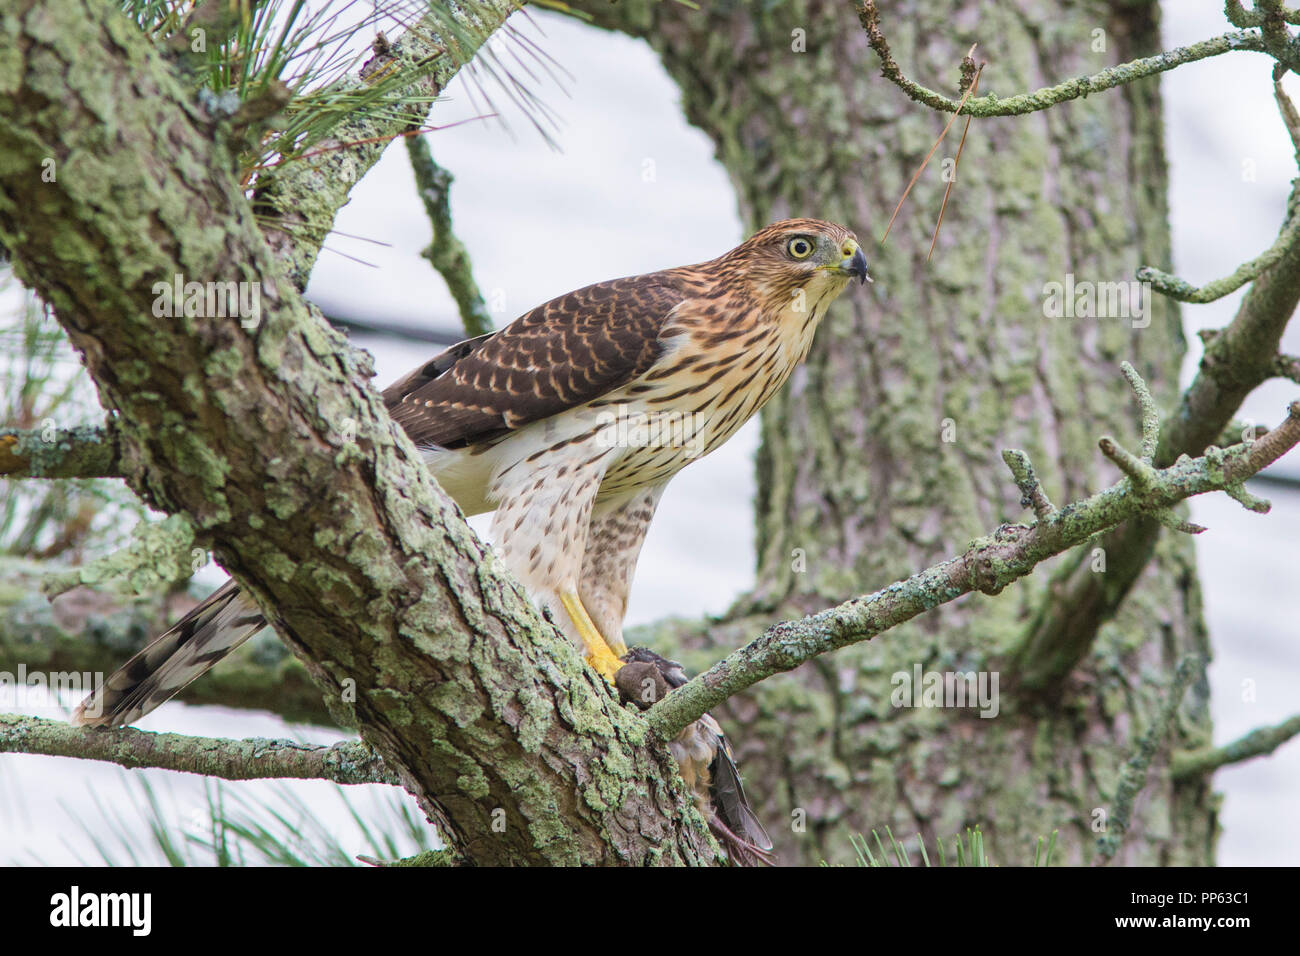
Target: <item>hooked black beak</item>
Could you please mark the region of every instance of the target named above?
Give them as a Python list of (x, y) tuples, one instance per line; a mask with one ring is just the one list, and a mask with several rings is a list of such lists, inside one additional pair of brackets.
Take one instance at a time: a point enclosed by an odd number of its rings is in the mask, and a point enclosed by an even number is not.
[(841, 264), (841, 269), (848, 274), (859, 278), (860, 284), (864, 284), (868, 281), (873, 281), (868, 273), (868, 262), (860, 246), (854, 252), (851, 258), (846, 258)]

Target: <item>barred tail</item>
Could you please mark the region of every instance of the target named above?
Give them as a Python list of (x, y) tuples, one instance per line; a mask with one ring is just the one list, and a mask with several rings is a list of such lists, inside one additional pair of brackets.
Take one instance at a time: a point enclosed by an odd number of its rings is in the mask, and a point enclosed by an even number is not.
[(232, 580), (220, 588), (192, 610), (174, 626), (159, 636), (110, 676), (106, 682), (78, 706), (71, 719), (74, 724), (96, 727), (114, 727), (133, 723), (169, 699), (266, 625), (266, 621), (253, 601), (241, 593)]

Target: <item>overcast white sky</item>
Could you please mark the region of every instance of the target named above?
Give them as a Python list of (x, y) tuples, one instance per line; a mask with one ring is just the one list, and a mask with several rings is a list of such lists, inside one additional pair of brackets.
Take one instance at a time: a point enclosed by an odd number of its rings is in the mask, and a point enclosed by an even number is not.
[[(564, 87), (541, 89), (562, 120), (555, 152), (515, 113), (508, 132), (495, 122), (473, 122), (429, 136), (435, 157), (456, 175), (452, 210), (483, 290), (505, 300), (499, 325), (548, 298), (594, 281), (711, 258), (743, 238), (728, 178), (712, 157), (712, 144), (680, 115), (676, 89), (644, 44), (541, 13), (522, 27), (573, 76)], [(1171, 168), (1176, 272), (1196, 283), (1219, 277), (1268, 246), (1275, 235), (1296, 163), (1272, 103), (1269, 63), (1263, 56), (1241, 54), (1183, 67), (1163, 79)], [(1300, 711), (1300, 618), (1287, 600), (1296, 582), (1295, 546), (1300, 539), (1300, 496), (1269, 489), (1275, 508), (1267, 518), (1249, 514), (1222, 495), (1195, 499), (1192, 517), (1212, 530), (1198, 539), (1207, 613), (1217, 655), (1211, 674), (1217, 742)], [(646, 545), (631, 602), (630, 621), (723, 611), (751, 580), (754, 422), (719, 451), (686, 469), (670, 486)], [(395, 146), (356, 190), (336, 229), (388, 245), (334, 236), (318, 264), (309, 292), (330, 313), (453, 329), (454, 304), (420, 253), (431, 235), (401, 146)], [(127, 800), (129, 773), (103, 765), (33, 757), (0, 760), (0, 860), (67, 862), (95, 856), (74, 818), (97, 818), (87, 791), (109, 805)], [(1300, 781), (1300, 745), (1293, 744), (1274, 757), (1218, 773), (1216, 784), (1226, 795), (1219, 860), (1226, 865), (1300, 863), (1300, 819), (1294, 794)], [(279, 720), (171, 703), (140, 723), (146, 729), (235, 736), (289, 734)], [(1166, 15), (1167, 47), (1225, 31), (1220, 0), (1177, 0), (1177, 16)], [(364, 341), (375, 354), (382, 386), (425, 357), (428, 347), (387, 340)], [(200, 780), (151, 771), (148, 776), (184, 820), (204, 803)], [(1245, 412), (1263, 423), (1275, 422), (1298, 389), (1276, 382), (1250, 398)], [(483, 104), (457, 81), (434, 116), (440, 125), (480, 115)], [(346, 813), (324, 785), (302, 785), (320, 819), (351, 833)], [(1214, 305), (1184, 308), (1188, 330), (1227, 323), (1239, 296)], [(254, 800), (268, 789), (265, 784), (241, 784)], [(1287, 350), (1300, 353), (1300, 331), (1291, 329)], [(1255, 683), (1254, 701), (1242, 700), (1247, 681)]]

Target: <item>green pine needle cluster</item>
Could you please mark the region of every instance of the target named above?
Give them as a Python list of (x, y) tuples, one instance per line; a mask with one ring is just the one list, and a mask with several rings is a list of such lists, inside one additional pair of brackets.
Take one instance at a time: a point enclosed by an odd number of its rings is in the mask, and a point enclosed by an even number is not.
[[(87, 859), (74, 850), (81, 865), (118, 865), (219, 866), (352, 867), (366, 865), (362, 857), (395, 860), (437, 851), (436, 836), (399, 789), (385, 788), (377, 806), (362, 808), (353, 790), (331, 785), (352, 823), (348, 839), (322, 821), (317, 796), (307, 801), (300, 786), (282, 783), (260, 786), (255, 797), (244, 787), (210, 779), (204, 781), (204, 803), (184, 814), (169, 786), (160, 791), (148, 777), (124, 775), (133, 792), (130, 800), (107, 803), (92, 789), (98, 820), (65, 804), (64, 809), (83, 832), (83, 841), (93, 847), (95, 858)], [(141, 840), (142, 829), (148, 832), (148, 840)]]
[[(932, 861), (924, 841), (918, 833), (917, 844), (923, 866), (994, 866), (986, 855), (982, 831), (978, 825), (973, 829), (967, 828), (965, 835), (957, 834), (953, 839), (953, 858), (950, 864), (943, 840), (935, 846), (937, 863)], [(913, 865), (911, 854), (895, 838), (890, 828), (885, 827), (888, 848), (876, 829), (870, 832), (875, 844), (874, 851), (869, 840), (861, 834), (851, 835), (850, 840), (855, 852), (857, 866), (886, 867), (892, 866), (909, 867)], [(1035, 847), (1032, 866), (1049, 866), (1056, 844), (1057, 832), (1053, 831), (1049, 841), (1039, 838)]]
[(490, 110), (493, 92), (507, 96), (546, 136), (554, 120), (534, 90), (541, 70), (555, 77), (551, 61), (534, 43), (506, 24), (489, 45), (483, 0), (319, 0), (120, 0), (122, 9), (159, 48), (175, 59), (209, 114), (228, 117), (241, 182), (248, 188), (263, 184), (281, 168), (318, 150), (349, 145), (332, 137), (342, 122), (359, 113), (372, 117), (392, 117), (415, 129), (423, 125), (432, 101), (417, 82), (436, 68), (439, 57), (421, 62), (395, 61), (363, 80), (357, 76), (362, 65), (387, 43), (382, 32), (419, 31), (468, 75)]

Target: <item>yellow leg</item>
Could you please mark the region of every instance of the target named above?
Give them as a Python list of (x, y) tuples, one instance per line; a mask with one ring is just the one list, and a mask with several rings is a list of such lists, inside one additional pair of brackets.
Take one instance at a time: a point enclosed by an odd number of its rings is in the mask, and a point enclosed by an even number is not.
[(592, 620), (576, 592), (560, 593), (560, 599), (574, 624), (587, 650), (587, 662), (609, 682), (613, 683), (615, 674), (624, 664), (611, 649)]

